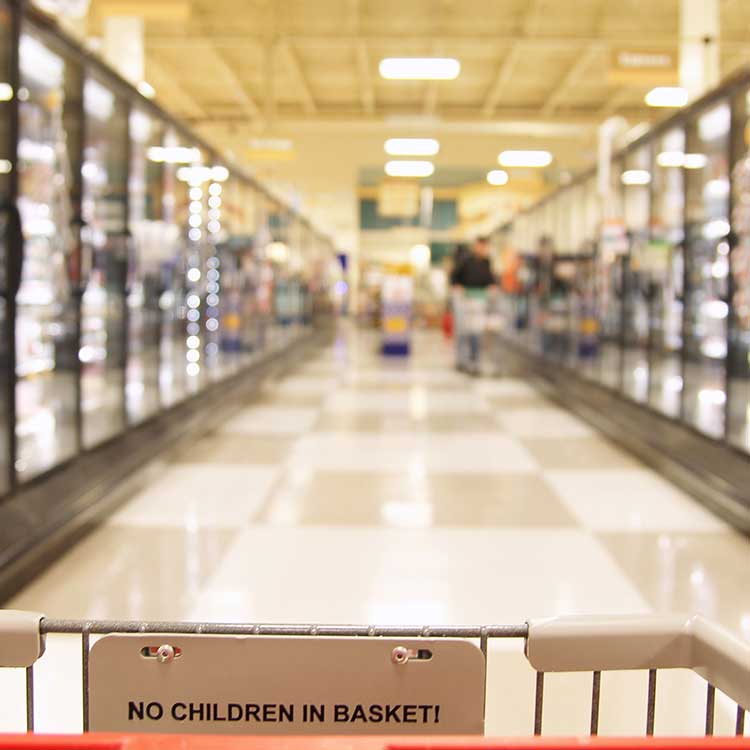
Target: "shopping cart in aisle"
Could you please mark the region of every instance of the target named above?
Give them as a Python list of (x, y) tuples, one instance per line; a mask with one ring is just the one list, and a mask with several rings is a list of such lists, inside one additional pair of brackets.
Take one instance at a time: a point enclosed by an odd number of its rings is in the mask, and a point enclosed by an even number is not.
[[(0, 735), (0, 749), (57, 750), (143, 750), (156, 747), (173, 750), (176, 743), (153, 735), (181, 734), (180, 747), (202, 750), (207, 741), (182, 735), (240, 735), (242, 747), (287, 750), (353, 750), (443, 748), (579, 747), (581, 743), (542, 737), (545, 719), (545, 678), (558, 673), (590, 673), (587, 703), (576, 710), (585, 711), (590, 736), (584, 742), (606, 750), (646, 746), (667, 750), (695, 747), (750, 749), (750, 737), (745, 736), (745, 717), (750, 704), (750, 646), (702, 618), (669, 616), (563, 617), (530, 621), (516, 626), (395, 628), (370, 626), (276, 625), (58, 620), (27, 612), (0, 611), (0, 671), (23, 676), (26, 735)], [(489, 659), (495, 645), (501, 646), (517, 642), (533, 673), (533, 722), (528, 728), (529, 740), (485, 740), (484, 735)], [(71, 739), (34, 738), (41, 707), (36, 699), (36, 674), (45, 661), (45, 647), (54, 638), (74, 638), (81, 675), (67, 674), (63, 684), (69, 694), (80, 680), (81, 730), (90, 736)], [(660, 670), (689, 670), (706, 683), (702, 740), (645, 740), (660, 731), (656, 721)], [(607, 699), (602, 680), (604, 673), (641, 670), (647, 683), (646, 700), (629, 735), (641, 740), (617, 741), (600, 735), (600, 709)], [(731, 727), (714, 739), (718, 703), (723, 711), (732, 706)], [(226, 742), (214, 737), (209, 741), (215, 750)], [(3, 705), (12, 703), (4, 685)], [(507, 685), (505, 695), (518, 688)]]
[(499, 359), (499, 335), (504, 325), (505, 318), (500, 296), (492, 289), (465, 289), (455, 294), (453, 303), (457, 367), (462, 370), (475, 375), (488, 374), (497, 374)]

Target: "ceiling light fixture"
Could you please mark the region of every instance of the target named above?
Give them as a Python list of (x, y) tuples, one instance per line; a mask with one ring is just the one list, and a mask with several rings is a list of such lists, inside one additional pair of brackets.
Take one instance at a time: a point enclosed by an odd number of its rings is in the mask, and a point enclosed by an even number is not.
[(648, 185), (651, 181), (651, 174), (646, 170), (634, 169), (632, 170), (627, 170), (621, 174), (621, 179), (622, 183), (627, 186), (641, 186)]
[(702, 169), (707, 165), (708, 159), (705, 154), (697, 153), (690, 153), (686, 154), (680, 151), (665, 151), (659, 153), (656, 158), (658, 166), (668, 168), (683, 167), (687, 169)]
[(689, 153), (684, 155), (684, 167), (687, 169), (702, 169), (707, 165), (708, 161), (707, 155), (699, 153)]
[(137, 89), (145, 98), (151, 99), (155, 97), (156, 92), (154, 88), (151, 84), (144, 80), (141, 80), (137, 85)]
[(681, 87), (655, 87), (646, 94), (645, 99), (646, 104), (653, 107), (683, 107), (688, 103), (689, 95), (687, 90)]
[(498, 160), (499, 164), (504, 167), (539, 168), (548, 166), (552, 161), (552, 153), (542, 150), (508, 150), (500, 153)]
[(428, 161), (402, 161), (394, 160), (386, 163), (385, 168), (385, 172), (388, 176), (395, 177), (428, 177), (434, 173), (434, 165)]
[(199, 149), (195, 148), (175, 146), (160, 147), (155, 145), (147, 150), (147, 156), (150, 161), (171, 163), (176, 164), (188, 164), (200, 161), (201, 157), (201, 153)]
[(504, 185), (508, 183), (509, 177), (507, 172), (503, 170), (491, 170), (487, 175), (487, 182), (491, 185), (496, 186), (500, 186)]
[(676, 168), (684, 166), (685, 160), (685, 154), (680, 151), (665, 151), (659, 153), (656, 159), (658, 166), (665, 168)]
[(420, 57), (406, 57), (404, 58), (386, 58), (381, 60), (379, 66), (380, 75), (385, 79), (396, 80), (453, 80), (458, 77), (461, 69), (460, 63), (456, 58)]
[(385, 141), (384, 149), (387, 154), (395, 156), (434, 156), (439, 152), (440, 148), (439, 142), (435, 139), (429, 138), (391, 138)]

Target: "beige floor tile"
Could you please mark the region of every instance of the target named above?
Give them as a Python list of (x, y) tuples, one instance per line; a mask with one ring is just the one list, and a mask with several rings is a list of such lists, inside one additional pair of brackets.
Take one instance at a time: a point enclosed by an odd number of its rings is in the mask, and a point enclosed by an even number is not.
[(609, 469), (632, 468), (642, 466), (637, 460), (610, 442), (597, 437), (589, 438), (520, 438), (519, 440), (534, 457), (541, 467), (546, 470), (569, 469)]
[(639, 534), (611, 533), (598, 535), (606, 548), (656, 611), (698, 613), (723, 624), (750, 642), (750, 541), (735, 532), (713, 534), (701, 533), (655, 533)]
[(485, 400), (497, 411), (498, 416), (502, 416), (505, 411), (540, 409), (550, 409), (556, 406), (554, 402), (539, 395), (522, 395), (502, 394), (500, 395), (489, 395), (485, 396)]
[(174, 456), (173, 460), (177, 463), (205, 464), (220, 463), (225, 464), (260, 465), (279, 464), (287, 458), (293, 444), (293, 439), (275, 434), (247, 434), (216, 432), (208, 434), (192, 445)]
[(320, 408), (325, 398), (325, 394), (321, 393), (300, 392), (296, 393), (281, 393), (271, 390), (264, 390), (257, 398), (249, 402), (244, 406), (249, 407), (259, 406), (268, 407), (297, 408)]
[(521, 474), (456, 476), (445, 474), (432, 474), (423, 478), (406, 475), (363, 472), (320, 472), (313, 475), (298, 497), (299, 511), (298, 522), (309, 525), (421, 527), (438, 526), (509, 527), (569, 527), (577, 524), (540, 476)]
[(478, 413), (461, 415), (442, 414), (426, 415), (419, 417), (412, 417), (408, 415), (363, 413), (323, 412), (317, 422), (314, 428), (321, 431), (383, 432), (405, 432), (414, 431), (437, 432), (463, 432), (498, 431), (497, 423), (491, 415)]

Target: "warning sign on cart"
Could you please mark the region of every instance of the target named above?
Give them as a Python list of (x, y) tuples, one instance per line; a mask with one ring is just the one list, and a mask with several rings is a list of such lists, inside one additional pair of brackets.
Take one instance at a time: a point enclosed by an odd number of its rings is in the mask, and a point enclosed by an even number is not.
[(423, 639), (191, 635), (143, 635), (115, 634), (96, 641), (90, 652), (90, 729), (94, 731), (235, 734), (482, 734), (484, 719), (485, 659), (480, 649), (471, 642), (457, 639)]

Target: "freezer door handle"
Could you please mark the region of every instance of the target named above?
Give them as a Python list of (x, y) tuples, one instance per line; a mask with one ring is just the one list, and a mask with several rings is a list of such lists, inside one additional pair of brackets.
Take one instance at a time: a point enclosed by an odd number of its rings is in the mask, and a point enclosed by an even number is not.
[(2, 215), (2, 228), (7, 256), (7, 272), (5, 288), (0, 291), (8, 299), (13, 299), (17, 293), (21, 283), (24, 258), (24, 242), (20, 212), (14, 202), (6, 201), (0, 207), (0, 215)]

